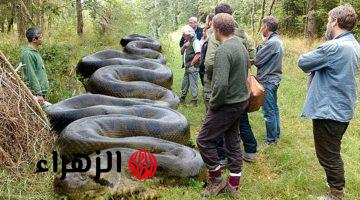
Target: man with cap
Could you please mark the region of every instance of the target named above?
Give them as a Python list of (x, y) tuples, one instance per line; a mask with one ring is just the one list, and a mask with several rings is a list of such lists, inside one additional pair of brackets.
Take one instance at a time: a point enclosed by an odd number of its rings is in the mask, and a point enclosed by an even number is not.
[(198, 78), (199, 66), (200, 62), (199, 62), (201, 55), (201, 48), (199, 40), (196, 38), (194, 29), (191, 26), (187, 25), (182, 29), (183, 36), (185, 40), (185, 44), (181, 48), (181, 53), (183, 56), (183, 66), (185, 67), (185, 71), (182, 83), (180, 102), (182, 103), (184, 102), (188, 91), (190, 86), (190, 88), (192, 98), (190, 104), (187, 106), (192, 107), (197, 107), (198, 89)]
[[(197, 22), (197, 18), (195, 17), (190, 17), (188, 21), (188, 25), (193, 28), (194, 32), (195, 30), (196, 38), (200, 41), (203, 35), (203, 30), (202, 28), (198, 26)], [(184, 37), (182, 37), (179, 43), (180, 49), (185, 43), (186, 42)]]

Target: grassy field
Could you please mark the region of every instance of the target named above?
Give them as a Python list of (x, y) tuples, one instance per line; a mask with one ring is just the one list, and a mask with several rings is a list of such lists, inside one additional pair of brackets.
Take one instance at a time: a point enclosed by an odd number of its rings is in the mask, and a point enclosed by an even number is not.
[[(258, 156), (256, 162), (251, 164), (245, 163), (241, 183), (241, 199), (312, 199), (326, 191), (324, 172), (316, 159), (313, 142), (311, 121), (300, 118), (301, 112), (306, 94), (307, 77), (297, 66), (297, 60), (300, 54), (309, 50), (306, 46), (305, 40), (297, 38), (283, 38), (286, 51), (283, 67), (283, 80), (279, 89), (278, 94), (281, 119), (281, 139), (277, 145), (267, 146), (263, 140), (265, 136), (265, 127), (262, 112), (250, 113), (250, 122), (258, 142)], [(28, 175), (18, 180), (13, 179), (9, 173), (0, 170), (0, 199), (56, 199), (52, 190), (53, 175), (51, 173), (40, 175), (35, 175), (30, 170)], [(345, 165), (346, 185), (346, 193), (347, 199), (360, 199), (360, 169), (359, 165), (360, 157), (360, 109), (357, 109), (356, 117), (351, 123), (343, 139), (342, 154)], [(179, 33), (175, 33), (167, 38), (162, 38), (164, 52), (168, 62), (168, 66), (173, 70), (174, 76), (173, 91), (179, 95), (181, 82), (184, 71), (181, 67), (181, 60), (178, 45)], [(161, 199), (173, 199), (192, 200), (201, 199), (202, 183), (197, 181), (190, 181), (189, 186), (167, 186), (160, 189)], [(205, 108), (201, 97), (199, 101), (199, 106), (190, 110), (182, 104), (178, 110), (185, 115), (191, 124), (191, 139), (193, 143), (201, 127)], [(77, 59), (86, 54), (92, 53), (93, 49), (88, 49), (83, 43), (81, 50), (75, 54), (74, 58), (71, 62), (71, 66), (74, 67)], [(114, 41), (113, 45), (103, 45), (95, 49), (119, 48)], [(212, 199), (228, 199), (228, 195), (221, 195)]]

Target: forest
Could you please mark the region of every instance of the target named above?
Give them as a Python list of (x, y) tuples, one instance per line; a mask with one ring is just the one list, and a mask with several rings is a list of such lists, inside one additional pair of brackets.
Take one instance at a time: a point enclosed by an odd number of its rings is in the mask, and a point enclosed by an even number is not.
[[(230, 4), (233, 9), (233, 16), (238, 24), (246, 30), (256, 46), (262, 43), (260, 34), (261, 20), (267, 16), (275, 16), (279, 21), (278, 33), (284, 42), (285, 52), (283, 67), (283, 80), (278, 92), (282, 132), (281, 142), (275, 146), (268, 146), (262, 143), (265, 133), (264, 119), (261, 112), (250, 113), (249, 120), (259, 144), (256, 163), (245, 163), (241, 192), (242, 199), (312, 199), (325, 191), (325, 177), (323, 171), (316, 158), (313, 139), (311, 122), (300, 117), (307, 89), (308, 76), (298, 68), (297, 63), (300, 55), (316, 48), (325, 41), (325, 34), (329, 11), (335, 7), (347, 3), (352, 4), (360, 19), (360, 0), (185, 0), (181, 1), (177, 0), (0, 0), (0, 49), (15, 68), (20, 62), (21, 46), (26, 45), (25, 31), (31, 27), (38, 27), (43, 31), (44, 41), (40, 48), (40, 53), (44, 61), (49, 82), (48, 102), (55, 103), (85, 92), (83, 85), (76, 73), (76, 66), (82, 57), (106, 49), (123, 50), (119, 42), (124, 36), (135, 33), (151, 36), (160, 41), (163, 53), (167, 61), (166, 66), (170, 68), (174, 77), (172, 89), (179, 97), (181, 93), (181, 81), (184, 71), (181, 67), (182, 60), (179, 45), (182, 27), (187, 24), (190, 17), (197, 17), (199, 26), (203, 27), (208, 14), (214, 12), (215, 6), (222, 2)], [(34, 173), (32, 166), (25, 165), (22, 173), (0, 168), (0, 199), (67, 199), (67, 197), (57, 195), (52, 188), (54, 174), (48, 173), (39, 175)], [(356, 113), (343, 140), (342, 153), (345, 165), (346, 187), (346, 199), (360, 199), (360, 169), (358, 165), (360, 158), (360, 109), (357, 107)], [(201, 199), (200, 194), (204, 185), (202, 181), (191, 179), (184, 185), (168, 185), (157, 188), (160, 199)], [(202, 126), (205, 108), (202, 98), (202, 87), (199, 87), (199, 106), (191, 110), (182, 104), (177, 110), (186, 117), (190, 124), (191, 142), (195, 144), (196, 137)], [(359, 21), (353, 32), (358, 41), (360, 41), (360, 23)], [(230, 199), (225, 195), (219, 195), (216, 199)], [(50, 157), (52, 152), (48, 152), (44, 157)], [(251, 72), (256, 74), (256, 69), (252, 68)], [(104, 199), (117, 199), (110, 196)]]

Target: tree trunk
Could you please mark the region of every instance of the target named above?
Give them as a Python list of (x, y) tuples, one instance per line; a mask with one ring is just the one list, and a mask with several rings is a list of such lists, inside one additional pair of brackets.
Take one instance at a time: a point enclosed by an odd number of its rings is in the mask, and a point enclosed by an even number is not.
[(45, 5), (47, 2), (47, 0), (41, 0), (41, 4), (40, 17), (40, 26), (44, 31), (45, 25)]
[(178, 19), (180, 12), (177, 11), (174, 18), (175, 26), (176, 30), (178, 28), (179, 24), (179, 19)]
[(263, 19), (265, 14), (266, 0), (263, 0), (262, 7), (262, 11), (261, 16), (259, 22), (258, 31), (256, 32), (260, 32), (262, 24), (262, 19)]
[(0, 25), (0, 30), (3, 34), (5, 31), (5, 21), (3, 20), (1, 20)]
[(308, 0), (307, 3), (307, 10), (306, 27), (305, 31), (306, 29), (305, 37), (310, 41), (312, 41), (316, 36), (316, 23), (315, 14), (314, 16), (316, 9), (316, 0)]
[(272, 13), (274, 6), (276, 2), (276, 0), (273, 0), (270, 7), (269, 14), (270, 15), (272, 15)]
[(36, 24), (33, 19), (32, 16), (29, 11), (25, 4), (22, 0), (19, 0), (21, 8), (23, 15), (24, 19), (26, 15), (27, 18), (29, 23), (30, 22), (32, 26), (36, 26)]
[(84, 27), (83, 20), (82, 9), (82, 5), (81, 0), (76, 0), (76, 4), (77, 20), (77, 33), (80, 37), (83, 33), (83, 25)]
[(17, 20), (17, 29), (18, 33), (19, 41), (22, 41), (25, 37), (25, 18), (23, 8), (21, 4), (21, 2), (18, 2), (16, 6)]
[(251, 17), (251, 24), (252, 36), (254, 40), (255, 38), (255, 21), (256, 5), (256, 0), (253, 0), (253, 3)]
[(11, 5), (11, 16), (8, 18), (7, 19), (8, 24), (7, 25), (7, 32), (8, 34), (12, 31), (14, 22), (16, 8), (16, 4), (13, 2)]

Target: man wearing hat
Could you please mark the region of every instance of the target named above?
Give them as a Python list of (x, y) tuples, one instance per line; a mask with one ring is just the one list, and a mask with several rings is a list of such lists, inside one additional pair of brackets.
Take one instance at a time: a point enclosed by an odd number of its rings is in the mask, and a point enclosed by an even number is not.
[(194, 29), (191, 26), (187, 25), (182, 29), (183, 36), (185, 40), (185, 44), (181, 48), (181, 53), (183, 56), (183, 66), (185, 67), (185, 71), (182, 83), (182, 89), (181, 87), (182, 93), (180, 99), (181, 103), (185, 102), (186, 96), (190, 86), (191, 96), (192, 98), (190, 103), (187, 105), (190, 107), (197, 107), (198, 89), (198, 78), (199, 66), (200, 62), (199, 62), (201, 55), (201, 46), (199, 41), (196, 37)]

